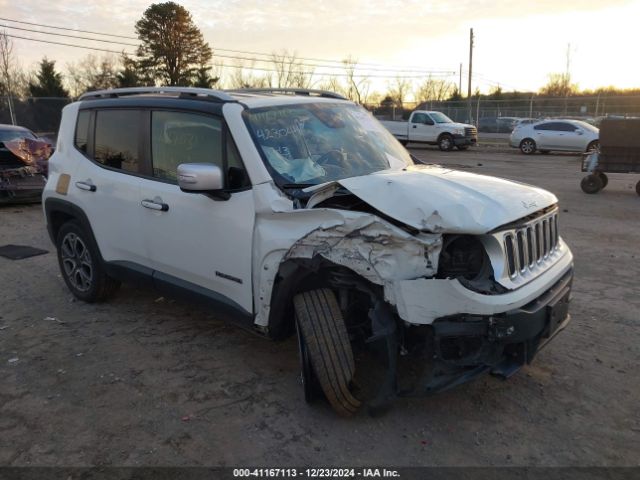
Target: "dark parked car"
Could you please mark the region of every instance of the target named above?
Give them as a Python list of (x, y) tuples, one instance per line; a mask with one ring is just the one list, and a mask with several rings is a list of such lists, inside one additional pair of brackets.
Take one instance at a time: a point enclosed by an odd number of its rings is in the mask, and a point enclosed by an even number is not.
[(46, 181), (47, 169), (47, 161), (51, 153), (52, 145), (47, 141), (39, 138), (29, 129), (17, 126), (0, 124), (0, 203), (23, 202), (39, 201)]
[(517, 117), (485, 117), (478, 120), (478, 131), (489, 133), (511, 133), (511, 132), (520, 119)]

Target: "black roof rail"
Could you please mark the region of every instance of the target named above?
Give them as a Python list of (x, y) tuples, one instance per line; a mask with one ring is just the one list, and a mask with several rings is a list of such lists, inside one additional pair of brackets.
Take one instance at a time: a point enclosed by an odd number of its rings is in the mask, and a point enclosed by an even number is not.
[(195, 98), (225, 102), (234, 102), (237, 100), (224, 91), (200, 88), (188, 87), (141, 87), (119, 88), (93, 91), (84, 93), (77, 100), (82, 100), (106, 98), (115, 98), (133, 95), (158, 94), (176, 94), (181, 98)]
[(240, 93), (277, 93), (298, 95), (305, 96), (315, 96), (327, 98), (332, 98), (344, 100), (348, 100), (347, 98), (337, 93), (329, 91), (313, 89), (295, 88), (248, 88), (244, 89), (240, 89), (226, 90), (227, 92)]

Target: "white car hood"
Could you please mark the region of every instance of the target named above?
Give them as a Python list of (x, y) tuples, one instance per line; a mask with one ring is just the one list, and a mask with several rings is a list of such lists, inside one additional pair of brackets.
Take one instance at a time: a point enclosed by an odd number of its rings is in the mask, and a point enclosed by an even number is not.
[(314, 192), (306, 208), (310, 208), (333, 194), (340, 185), (382, 213), (416, 229), (436, 233), (440, 232), (455, 233), (482, 234), (531, 214), (539, 210), (557, 203), (557, 198), (552, 193), (536, 187), (499, 178), (453, 170), (436, 166), (416, 165), (400, 171), (384, 171), (373, 174), (339, 180), (307, 189)]

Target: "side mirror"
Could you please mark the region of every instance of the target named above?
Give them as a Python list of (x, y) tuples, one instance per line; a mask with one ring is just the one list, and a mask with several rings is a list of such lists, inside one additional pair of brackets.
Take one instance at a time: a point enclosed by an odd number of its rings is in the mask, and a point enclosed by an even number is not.
[(187, 163), (179, 165), (177, 169), (178, 185), (185, 192), (210, 194), (217, 198), (224, 199), (229, 199), (229, 193), (223, 191), (224, 185), (222, 169), (217, 165), (205, 163)]
[(584, 133), (581, 129), (577, 129), (576, 128), (575, 133), (579, 135), (583, 135)]
[(426, 119), (424, 122), (425, 125), (434, 125), (434, 123), (432, 119)]

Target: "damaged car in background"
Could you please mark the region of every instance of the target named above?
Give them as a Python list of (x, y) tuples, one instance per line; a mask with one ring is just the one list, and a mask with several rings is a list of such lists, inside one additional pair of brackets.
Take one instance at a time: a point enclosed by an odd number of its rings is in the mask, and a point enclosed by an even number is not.
[(392, 135), (364, 109), (334, 93), (309, 90), (255, 90), (221, 91), (187, 88), (142, 88), (91, 92), (64, 108), (56, 152), (50, 160), (50, 175), (44, 194), (44, 210), (50, 237), (56, 245), (63, 279), (76, 297), (89, 302), (106, 300), (123, 281), (147, 282), (168, 295), (198, 299), (231, 313), (236, 323), (275, 340), (297, 335), (305, 397), (309, 402), (323, 395), (337, 413), (351, 416), (365, 405), (372, 414), (386, 409), (395, 397), (431, 394), (452, 388), (489, 371), (506, 378), (533, 360), (539, 349), (567, 325), (574, 257), (560, 235), (558, 200), (552, 193), (526, 184), (417, 163)]
[(0, 204), (18, 202), (39, 202), (46, 182), (47, 168), (47, 162), (52, 150), (51, 144), (47, 141), (39, 138), (32, 132), (26, 128), (10, 125), (0, 125)]

